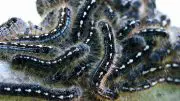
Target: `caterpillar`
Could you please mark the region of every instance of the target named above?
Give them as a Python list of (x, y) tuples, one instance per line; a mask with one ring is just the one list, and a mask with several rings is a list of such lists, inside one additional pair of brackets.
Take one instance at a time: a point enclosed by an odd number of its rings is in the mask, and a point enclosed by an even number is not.
[(142, 30), (138, 33), (134, 33), (136, 34), (148, 37), (151, 36), (151, 37), (154, 36), (159, 36), (167, 38), (169, 38), (169, 35), (167, 31), (162, 28), (148, 28), (143, 30)]
[(34, 66), (35, 64), (35, 67), (39, 67), (39, 66), (45, 69), (46, 68), (54, 67), (54, 66), (62, 64), (66, 61), (70, 59), (71, 60), (72, 60), (83, 55), (84, 54), (89, 51), (89, 50), (88, 46), (84, 44), (81, 44), (70, 48), (69, 50), (65, 51), (65, 53), (60, 56), (59, 56), (54, 59), (50, 60), (46, 60), (31, 56), (25, 55), (20, 55), (20, 54), (13, 57), (13, 63), (17, 63), (19, 64), (26, 63), (30, 62), (30, 65), (32, 62)]
[(8, 95), (19, 96), (24, 96), (37, 97), (46, 99), (51, 100), (71, 100), (75, 98), (79, 98), (77, 97), (81, 96), (81, 92), (80, 88), (76, 87), (72, 87), (67, 89), (52, 89), (35, 84), (23, 84), (7, 83), (2, 83), (1, 81), (0, 86), (0, 94)]
[(97, 93), (107, 98), (111, 98), (114, 99), (114, 97), (115, 97), (113, 92), (110, 91), (112, 90), (107, 90), (107, 91), (103, 89), (100, 87), (102, 82), (101, 82), (104, 76), (111, 67), (111, 66), (113, 62), (115, 53), (114, 36), (112, 30), (110, 26), (107, 22), (102, 21), (98, 23), (100, 24), (99, 25), (101, 30), (104, 35), (104, 44), (105, 50), (103, 59), (102, 59), (98, 65), (98, 66), (92, 77), (92, 81), (91, 82), (93, 87), (97, 88), (97, 90), (95, 90)]
[(96, 0), (85, 0), (85, 1), (84, 5), (80, 8), (74, 23), (74, 28), (72, 30), (72, 38), (73, 42), (76, 42), (81, 39), (83, 35), (81, 34), (84, 34), (85, 27), (86, 21), (87, 23), (88, 15), (89, 17), (91, 13), (94, 8), (96, 8)]
[(22, 42), (45, 42), (51, 40), (52, 40), (61, 36), (64, 36), (65, 32), (68, 28), (68, 26), (69, 26), (71, 22), (70, 19), (71, 21), (70, 15), (71, 17), (71, 13), (69, 8), (64, 8), (60, 10), (59, 15), (59, 22), (55, 29), (51, 30), (49, 33), (45, 34), (38, 35), (32, 36), (34, 35), (30, 36), (25, 36), (15, 39), (15, 41)]
[(148, 89), (154, 86), (159, 83), (165, 82), (169, 83), (180, 84), (180, 80), (179, 77), (174, 77), (168, 76), (166, 77), (159, 77), (154, 79), (150, 79), (143, 82), (139, 82), (134, 85), (135, 86), (128, 85), (128, 83), (124, 83), (123, 86), (119, 87), (118, 90), (119, 88), (124, 92), (128, 92), (126, 91), (130, 92), (139, 91)]
[(26, 51), (34, 53), (48, 53), (53, 50), (53, 47), (51, 46), (37, 45), (31, 45), (19, 43), (5, 42), (0, 42), (0, 49), (8, 51), (10, 50), (21, 51)]

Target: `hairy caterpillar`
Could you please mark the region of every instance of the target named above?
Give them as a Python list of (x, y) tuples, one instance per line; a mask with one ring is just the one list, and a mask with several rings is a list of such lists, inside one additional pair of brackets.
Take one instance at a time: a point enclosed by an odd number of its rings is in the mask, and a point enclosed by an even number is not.
[(71, 23), (70, 19), (71, 21), (70, 15), (71, 17), (71, 13), (69, 8), (63, 8), (62, 11), (60, 9), (59, 16), (59, 22), (55, 29), (51, 30), (49, 33), (45, 34), (38, 35), (32, 36), (34, 35), (30, 36), (24, 36), (16, 39), (16, 41), (23, 42), (27, 42), (25, 41), (30, 42), (43, 42), (55, 39), (56, 38), (64, 35), (66, 30), (70, 24)]
[(33, 84), (22, 84), (6, 83), (0, 83), (0, 92), (1, 94), (10, 95), (27, 96), (38, 97), (47, 99), (52, 100), (72, 100), (70, 99), (76, 98), (80, 96), (81, 96), (81, 92), (80, 88), (76, 87), (72, 87), (67, 89), (52, 89), (44, 87), (39, 85)]
[(104, 34), (104, 44), (105, 50), (103, 59), (102, 59), (98, 65), (98, 66), (92, 77), (92, 81), (91, 82), (93, 87), (96, 88), (95, 92), (96, 92), (102, 96), (105, 96), (103, 97), (114, 99), (114, 97), (115, 97), (113, 92), (109, 89), (110, 90), (105, 90), (101, 88), (101, 84), (104, 76), (111, 67), (111, 66), (113, 62), (115, 53), (114, 36), (112, 30), (110, 26), (107, 22), (102, 21), (98, 23), (100, 24), (99, 25), (103, 34)]
[(46, 60), (42, 59), (32, 56), (24, 55), (20, 55), (20, 54), (15, 56), (14, 58), (13, 56), (13, 62), (15, 63), (22, 64), (26, 63), (30, 63), (31, 64), (32, 62), (35, 67), (39, 67), (39, 66), (45, 69), (48, 68), (53, 67), (57, 65), (61, 65), (60, 64), (62, 65), (65, 61), (70, 60), (72, 60), (83, 55), (84, 54), (89, 51), (89, 47), (88, 46), (84, 44), (81, 44), (70, 48), (69, 50), (65, 51), (65, 53), (60, 56), (59, 56), (54, 59), (50, 60)]
[(53, 47), (51, 46), (35, 45), (31, 45), (18, 43), (4, 42), (0, 42), (0, 49), (8, 51), (11, 50), (20, 51), (24, 51), (36, 53), (48, 53), (53, 50)]
[(80, 9), (78, 13), (74, 23), (74, 27), (72, 32), (73, 34), (72, 33), (73, 37), (72, 35), (73, 39), (72, 37), (73, 42), (76, 42), (81, 39), (83, 35), (81, 34), (84, 34), (85, 26), (86, 22), (87, 24), (88, 15), (89, 17), (92, 11), (96, 6), (96, 0), (85, 0), (85, 1), (84, 5)]

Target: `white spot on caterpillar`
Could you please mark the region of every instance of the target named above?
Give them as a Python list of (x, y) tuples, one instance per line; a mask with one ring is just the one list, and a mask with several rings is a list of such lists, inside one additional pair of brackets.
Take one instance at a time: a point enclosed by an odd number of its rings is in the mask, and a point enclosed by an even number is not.
[(63, 26), (62, 25), (61, 22), (58, 26), (59, 27)]
[(36, 90), (35, 92), (40, 94), (42, 92), (40, 90)]
[(146, 89), (150, 87), (149, 85), (144, 85), (145, 90)]
[(136, 89), (134, 88), (129, 88), (129, 91), (134, 91)]
[(44, 93), (44, 95), (48, 96), (48, 93)]
[(166, 64), (165, 67), (170, 68), (171, 66), (171, 64)]
[(128, 27), (125, 27), (124, 30), (128, 29)]
[(48, 34), (43, 34), (46, 36), (48, 36)]
[(14, 90), (17, 92), (21, 92), (21, 89), (19, 88)]
[(146, 51), (150, 48), (149, 45), (146, 45), (144, 49), (144, 51)]
[(157, 84), (157, 81), (155, 81), (150, 84), (153, 86)]
[(145, 75), (145, 74), (149, 73), (148, 69), (147, 71), (143, 71), (142, 74)]
[(55, 64), (58, 62), (56, 61), (51, 62)]
[(39, 61), (43, 64), (45, 62), (43, 61)]
[(67, 56), (72, 55), (72, 52), (69, 52), (67, 55)]
[(152, 72), (156, 70), (158, 68), (151, 68), (150, 71)]
[(73, 96), (73, 94), (71, 94), (70, 93), (69, 98), (72, 98)]
[(77, 34), (78, 38), (79, 38), (81, 33), (79, 31)]
[(57, 98), (63, 99), (65, 97), (62, 95)]
[(175, 67), (179, 67), (179, 65), (175, 63), (173, 63), (172, 66)]
[(173, 81), (173, 78), (169, 77), (167, 77), (167, 81)]
[(85, 12), (83, 13), (83, 17), (84, 19), (87, 14), (87, 12)]
[(126, 63), (129, 64), (133, 63), (133, 59), (128, 59), (130, 60)]
[(35, 46), (42, 47), (42, 45), (41, 45), (37, 45)]
[(61, 16), (64, 16), (65, 14), (65, 12), (61, 12)]
[(83, 24), (83, 20), (81, 20), (80, 22), (80, 26), (81, 28)]
[(165, 78), (161, 78), (160, 77), (159, 82), (164, 82), (165, 80)]
[(93, 32), (90, 32), (90, 36), (92, 36)]
[(143, 32), (147, 32), (147, 30), (145, 29), (143, 30), (141, 31)]
[(87, 39), (86, 42), (86, 44), (91, 40), (89, 39)]
[(111, 34), (109, 32), (108, 36), (109, 34), (110, 41), (111, 39)]
[(35, 38), (39, 38), (39, 36), (35, 36)]
[(119, 68), (122, 69), (126, 68), (125, 67), (125, 65), (123, 65)]
[(131, 21), (130, 25), (137, 23), (133, 20), (134, 21)]
[(136, 56), (136, 58), (140, 57), (142, 54), (142, 52), (138, 52)]
[(12, 89), (10, 88), (4, 88), (4, 90), (10, 91)]
[(55, 96), (53, 95), (50, 97), (55, 98)]
[(110, 53), (110, 58), (112, 58), (112, 53)]
[(37, 61), (38, 60), (34, 58), (33, 61)]
[(92, 0), (91, 3), (92, 4), (96, 2), (96, 0)]
[(118, 69), (114, 70), (117, 72), (118, 72)]
[(98, 86), (99, 85), (97, 81), (96, 86)]
[(58, 30), (56, 29), (52, 30), (55, 32)]
[(25, 36), (25, 38), (29, 38), (29, 36)]
[(87, 7), (87, 10), (89, 10), (91, 6), (89, 4)]
[(31, 91), (31, 89), (25, 89), (25, 91), (30, 93)]
[(58, 62), (62, 61), (61, 57), (58, 61), (60, 61)]
[(100, 72), (99, 79), (103, 74), (103, 72)]
[(46, 64), (51, 64), (51, 62), (46, 62)]
[(174, 81), (174, 82), (179, 83), (180, 83), (180, 79), (177, 79), (177, 77)]
[(107, 61), (106, 66), (109, 65), (109, 61), (108, 63)]

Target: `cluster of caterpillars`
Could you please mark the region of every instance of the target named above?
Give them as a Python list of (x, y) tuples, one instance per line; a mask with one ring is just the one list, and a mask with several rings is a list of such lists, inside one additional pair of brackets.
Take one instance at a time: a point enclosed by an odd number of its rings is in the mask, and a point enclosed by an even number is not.
[[(58, 0), (37, 0), (37, 5), (38, 11), (41, 16), (45, 15), (46, 11), (47, 16), (43, 22), (48, 22), (51, 27), (50, 23), (57, 22), (55, 27), (48, 31), (48, 33), (32, 35), (25, 36), (27, 35), (18, 36), (10, 41), (6, 41), (0, 42), (0, 49), (3, 51), (15, 51), (16, 55), (12, 55), (12, 64), (27, 66), (33, 69), (37, 69), (37, 73), (45, 70), (45, 77), (41, 77), (44, 82), (48, 84), (55, 84), (60, 82), (64, 85), (70, 85), (81, 86), (62, 90), (46, 88), (35, 84), (20, 84), (6, 83), (4, 82), (0, 83), (0, 94), (41, 97), (50, 100), (72, 100), (75, 98), (82, 98), (86, 100), (98, 99), (98, 98), (114, 100), (119, 97), (119, 92), (129, 92), (146, 90), (154, 86), (159, 83), (164, 82), (175, 84), (180, 84), (180, 71), (179, 50), (180, 42), (177, 37), (176, 41), (171, 41), (172, 33), (176, 35), (172, 30), (168, 30), (170, 27), (170, 20), (167, 16), (158, 14), (155, 9), (155, 1), (147, 0), (103, 0), (105, 1), (97, 0), (65, 0), (61, 2)], [(41, 58), (47, 54), (50, 54), (56, 50), (56, 56), (51, 57), (51, 59)], [(31, 53), (37, 53), (35, 54), (44, 53), (40, 58), (39, 55), (35, 56)], [(76, 2), (77, 4), (73, 6), (72, 2)], [(90, 95), (89, 99), (83, 98)], [(54, 21), (53, 17), (59, 17)], [(51, 46), (46, 46), (46, 44), (51, 44)], [(163, 71), (164, 70), (168, 71), (168, 74)], [(47, 72), (49, 71), (53, 71), (49, 74)], [(162, 75), (158, 75), (159, 71)]]

